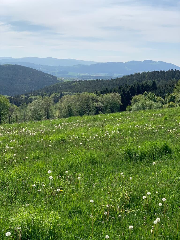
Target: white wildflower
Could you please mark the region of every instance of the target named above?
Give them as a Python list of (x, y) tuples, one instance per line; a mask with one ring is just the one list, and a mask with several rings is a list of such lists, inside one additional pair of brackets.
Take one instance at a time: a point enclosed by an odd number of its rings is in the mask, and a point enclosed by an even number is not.
[(132, 230), (133, 228), (132, 224), (131, 226), (130, 224), (129, 229)]
[(48, 170), (48, 174), (52, 173), (52, 171), (50, 170)]
[(94, 203), (94, 200), (90, 200), (90, 203)]
[(151, 193), (149, 192), (147, 192), (147, 195), (151, 195)]
[(162, 203), (159, 203), (159, 206), (162, 206)]
[(165, 202), (166, 200), (166, 198), (162, 198), (162, 201)]
[(143, 199), (146, 199), (146, 196), (143, 196)]
[(7, 236), (11, 236), (11, 232), (6, 232), (5, 236), (6, 235)]
[(160, 218), (157, 218), (154, 222), (154, 224), (158, 224), (156, 223), (160, 222)]
[(49, 179), (52, 180), (54, 178), (51, 176), (49, 176)]
[(106, 234), (105, 239), (109, 239), (109, 235), (107, 235)]

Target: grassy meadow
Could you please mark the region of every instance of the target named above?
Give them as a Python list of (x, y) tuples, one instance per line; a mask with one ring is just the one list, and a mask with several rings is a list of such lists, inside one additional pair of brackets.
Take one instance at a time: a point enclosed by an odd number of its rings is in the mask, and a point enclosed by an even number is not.
[(174, 108), (152, 111), (126, 112), (94, 116), (74, 117), (65, 119), (7, 125), (0, 125), (0, 239), (35, 240), (57, 240), (113, 239), (126, 239), (130, 240), (141, 239), (169, 239), (173, 240), (180, 239), (180, 108)]

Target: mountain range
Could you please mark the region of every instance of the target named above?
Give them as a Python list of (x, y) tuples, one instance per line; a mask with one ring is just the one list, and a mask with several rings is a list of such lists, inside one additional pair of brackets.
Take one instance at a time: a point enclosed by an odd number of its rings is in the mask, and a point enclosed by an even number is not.
[(124, 62), (113, 62), (99, 63), (90, 61), (86, 61), (73, 59), (67, 59), (45, 58), (32, 58), (34, 57), (26, 58), (6, 58), (0, 57), (0, 64), (15, 64), (23, 66), (32, 68), (55, 76), (61, 78), (72, 80), (77, 80), (100, 79), (107, 79), (119, 77), (126, 75), (137, 73), (152, 71), (167, 71), (171, 69), (180, 70), (180, 67), (173, 64), (160, 61), (145, 60), (143, 61), (131, 61), (123, 63)]

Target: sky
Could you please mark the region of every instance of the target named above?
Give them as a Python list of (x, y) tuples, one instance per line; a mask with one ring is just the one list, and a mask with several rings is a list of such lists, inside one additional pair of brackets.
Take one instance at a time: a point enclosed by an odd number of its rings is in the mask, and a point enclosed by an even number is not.
[(134, 60), (139, 61), (147, 60), (162, 61), (175, 64), (180, 67), (180, 0), (0, 0), (0, 57), (12, 57), (16, 58), (25, 57), (52, 57), (62, 59), (69, 59), (90, 60), (98, 62), (125, 62)]

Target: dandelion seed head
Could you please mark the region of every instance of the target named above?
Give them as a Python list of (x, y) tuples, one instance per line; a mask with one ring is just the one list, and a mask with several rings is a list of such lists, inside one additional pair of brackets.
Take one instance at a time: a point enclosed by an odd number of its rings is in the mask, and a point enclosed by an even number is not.
[(162, 206), (162, 203), (159, 203), (159, 206)]
[(6, 232), (5, 236), (6, 235), (7, 236), (11, 236), (11, 232)]
[(160, 222), (160, 218), (157, 218), (154, 222), (154, 224), (158, 224), (156, 223)]

